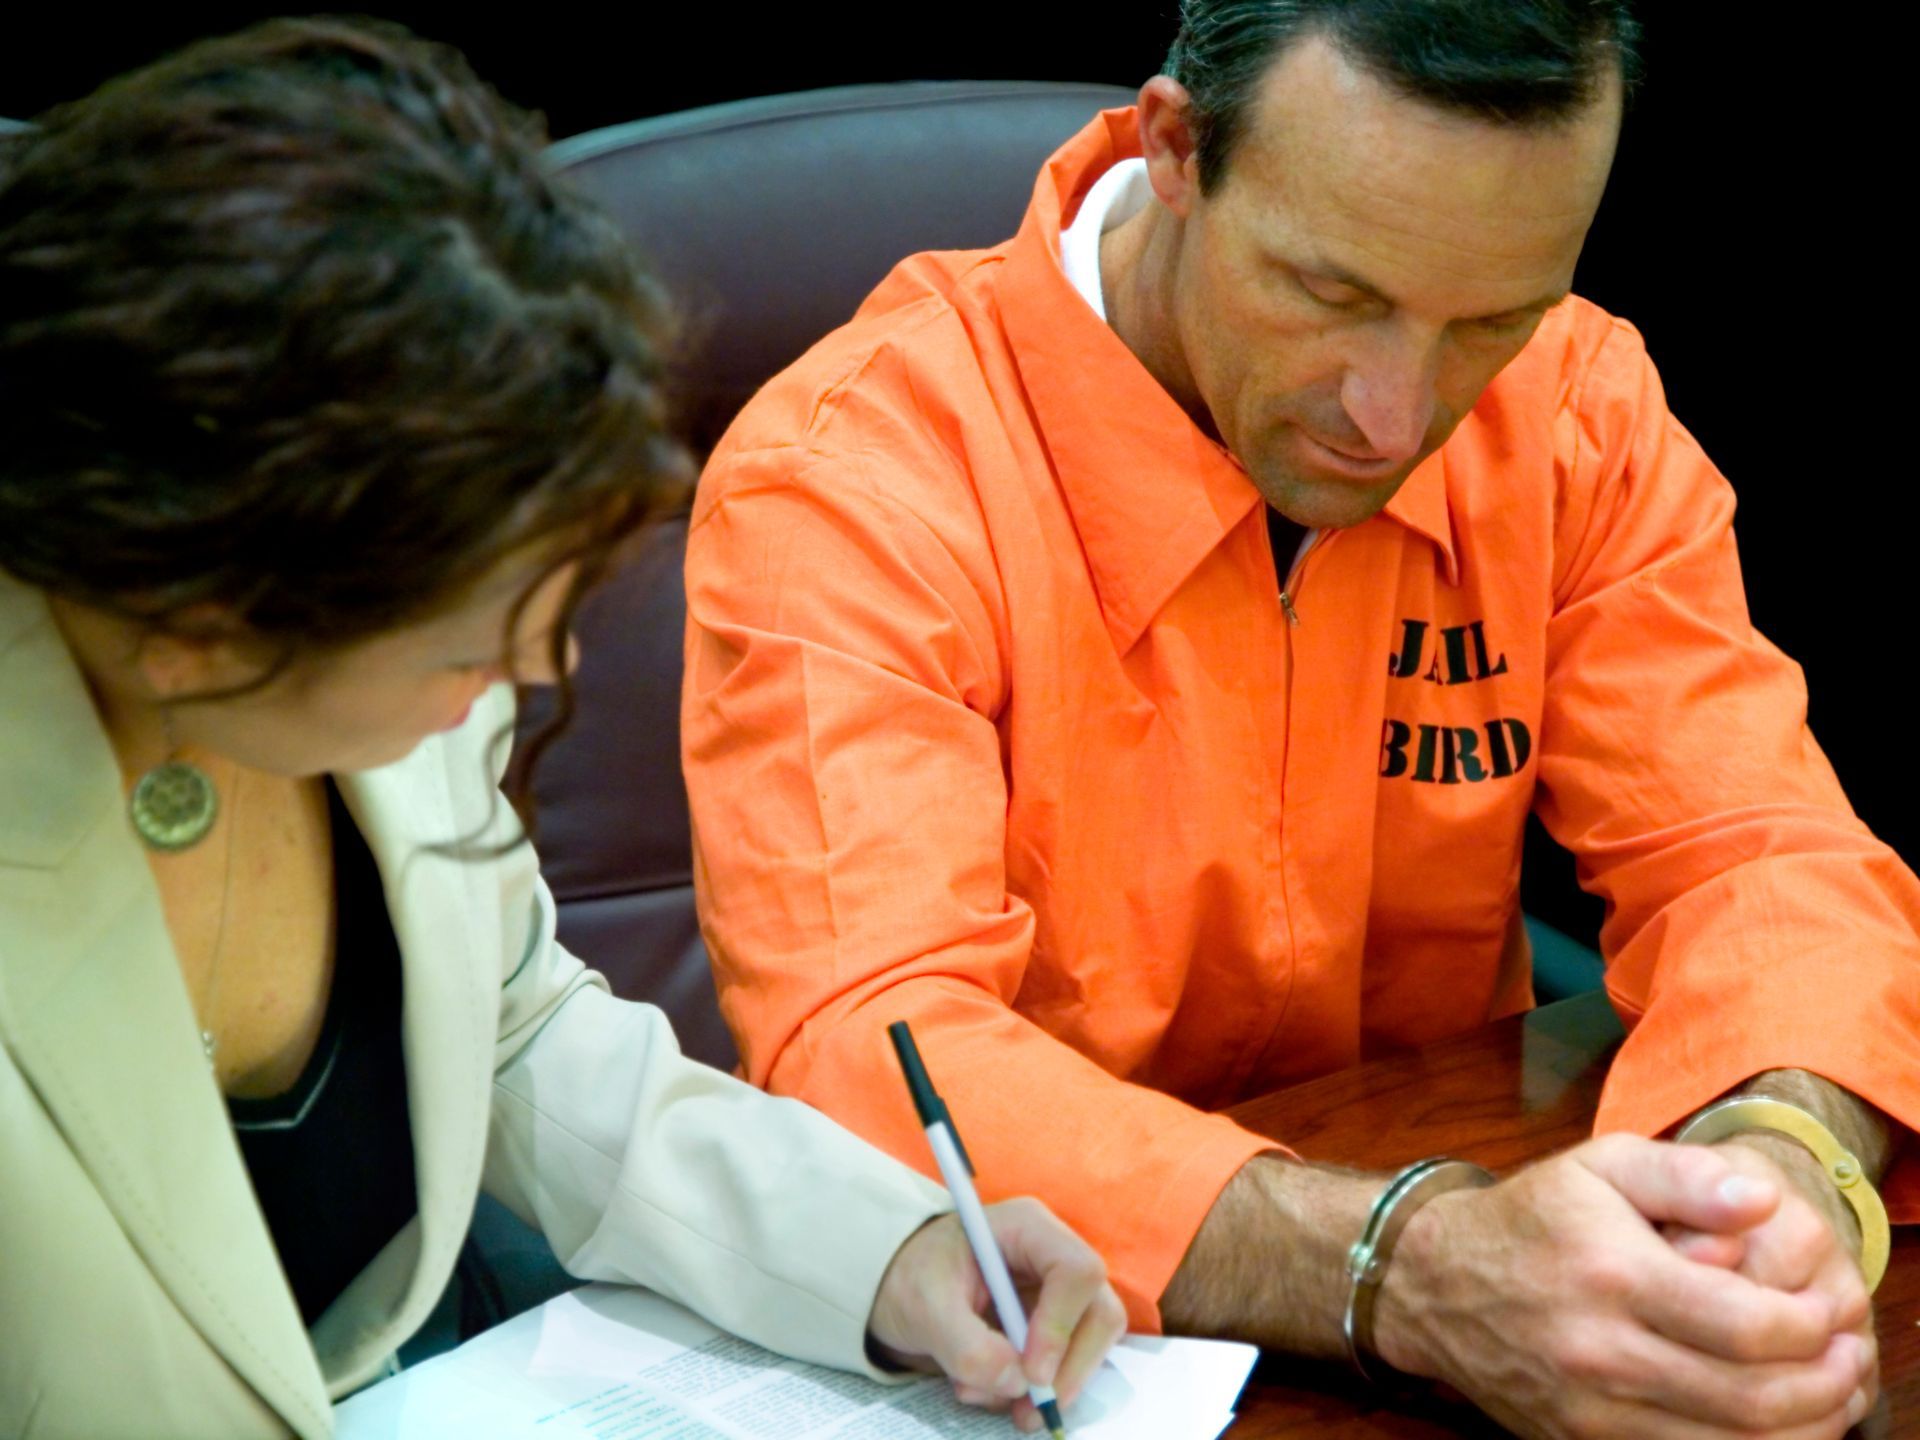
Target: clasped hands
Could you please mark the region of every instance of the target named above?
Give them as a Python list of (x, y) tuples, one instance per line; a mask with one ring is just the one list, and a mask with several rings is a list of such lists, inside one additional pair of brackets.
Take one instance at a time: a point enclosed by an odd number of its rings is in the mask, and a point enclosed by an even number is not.
[(1783, 1440), (1836, 1440), (1871, 1409), (1877, 1393), (1877, 1355), (1870, 1302), (1856, 1259), (1859, 1229), (1812, 1157), (1791, 1141), (1744, 1133), (1710, 1148), (1620, 1135), (1600, 1137), (1520, 1172), (1493, 1188), (1439, 1197), (1413, 1218), (1402, 1236), (1379, 1299), (1374, 1337), (1382, 1358), (1403, 1372), (1444, 1380), (1521, 1436), (1550, 1440), (1699, 1440), (1759, 1436)]

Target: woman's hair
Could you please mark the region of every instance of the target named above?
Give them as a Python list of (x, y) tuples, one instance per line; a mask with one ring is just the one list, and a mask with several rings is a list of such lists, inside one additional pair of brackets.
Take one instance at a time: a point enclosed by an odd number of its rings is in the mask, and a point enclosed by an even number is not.
[(583, 563), (553, 640), (557, 662), (578, 599), (628, 535), (683, 492), (690, 466), (664, 427), (663, 362), (668, 310), (610, 221), (544, 170), (542, 122), (500, 100), (453, 50), (376, 21), (280, 20), (194, 46), (41, 116), (34, 129), (0, 141), (0, 568), (47, 592), (186, 634), (220, 615), (282, 662), (348, 644), (440, 610), (508, 555), (536, 545)]

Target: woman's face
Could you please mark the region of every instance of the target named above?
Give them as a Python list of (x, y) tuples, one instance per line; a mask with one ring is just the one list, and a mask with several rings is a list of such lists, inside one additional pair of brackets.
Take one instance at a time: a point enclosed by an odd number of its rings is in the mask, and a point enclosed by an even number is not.
[[(175, 738), (263, 772), (296, 777), (371, 769), (400, 760), (430, 735), (460, 726), (478, 697), (496, 683), (548, 684), (558, 680), (551, 657), (551, 636), (576, 567), (521, 557), (502, 562), (457, 607), (319, 657), (299, 658), (260, 689), (226, 699), (179, 702), (172, 711)], [(245, 683), (258, 666), (225, 646), (197, 656), (195, 683), (180, 688), (190, 693)], [(571, 636), (566, 651), (569, 672), (578, 654)]]

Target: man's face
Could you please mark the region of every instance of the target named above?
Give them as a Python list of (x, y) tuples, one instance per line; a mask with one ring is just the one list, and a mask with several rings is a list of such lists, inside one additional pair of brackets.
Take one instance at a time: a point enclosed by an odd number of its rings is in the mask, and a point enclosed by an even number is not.
[(1349, 527), (1379, 512), (1419, 462), (1443, 444), (1489, 382), (1525, 346), (1546, 310), (1566, 293), (1611, 163), (1619, 119), (1618, 84), (1583, 114), (1543, 129), (1502, 126), (1441, 111), (1401, 96), (1347, 62), (1329, 42), (1315, 37), (1292, 46), (1271, 69), (1223, 177), (1211, 195), (1195, 196), (1181, 236), (1171, 308), (1179, 345), (1197, 397), (1268, 502), (1294, 522), (1313, 527)]

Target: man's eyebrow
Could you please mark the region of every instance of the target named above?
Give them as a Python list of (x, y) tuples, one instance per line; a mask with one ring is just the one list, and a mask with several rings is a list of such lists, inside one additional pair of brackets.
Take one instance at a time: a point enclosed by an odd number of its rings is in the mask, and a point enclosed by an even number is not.
[[(1332, 262), (1315, 261), (1297, 265), (1301, 270), (1362, 293), (1370, 298), (1391, 306), (1397, 304), (1393, 298), (1365, 279)], [(1539, 311), (1543, 313), (1566, 299), (1571, 292), (1564, 287), (1535, 300), (1486, 315), (1467, 318), (1467, 323), (1487, 321)]]

